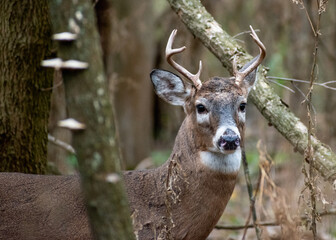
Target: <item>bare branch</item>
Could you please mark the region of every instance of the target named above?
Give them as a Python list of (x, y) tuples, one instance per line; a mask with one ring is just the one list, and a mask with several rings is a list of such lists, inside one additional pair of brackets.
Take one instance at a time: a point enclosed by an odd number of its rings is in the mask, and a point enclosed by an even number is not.
[(48, 135), (48, 141), (60, 147), (73, 154), (77, 154), (76, 153), (73, 147), (70, 145), (58, 139), (57, 139), (53, 136), (49, 134)]
[[(246, 225), (217, 225), (216, 224), (215, 229), (222, 230), (242, 230), (246, 228), (253, 228), (255, 227), (254, 224), (250, 224)], [(257, 222), (258, 226), (279, 226), (279, 223), (275, 221), (267, 221), (263, 222)]]
[[(253, 32), (250, 30), (246, 31), (244, 31), (237, 34), (232, 37), (236, 39), (239, 35), (240, 36), (244, 34), (250, 34)], [(256, 32), (260, 32), (260, 30), (258, 29), (253, 30)]]
[[(223, 225), (217, 224), (215, 227), (215, 229), (222, 230), (242, 230), (246, 228), (254, 228), (254, 224), (240, 225)], [(258, 226), (262, 226), (266, 227), (271, 226), (278, 226), (281, 224), (276, 221), (270, 221), (257, 222)], [(336, 215), (336, 209), (329, 209), (331, 210), (326, 210), (318, 213), (319, 216), (322, 217), (327, 216)], [(301, 220), (307, 220), (307, 216), (303, 215), (301, 216)]]
[[(308, 84), (310, 84), (310, 81), (306, 80), (303, 80), (291, 78), (280, 77), (272, 76), (267, 76), (266, 78), (269, 80), (280, 80), (294, 82), (298, 82)], [(333, 87), (327, 86), (331, 84), (336, 84), (336, 80), (332, 80), (330, 81), (325, 82), (321, 83), (316, 82), (312, 83), (315, 85), (324, 87), (328, 89), (335, 90), (336, 90), (336, 87)]]
[(282, 84), (281, 84), (278, 82), (274, 80), (270, 79), (268, 79), (269, 81), (279, 86), (284, 88), (293, 93), (294, 93), (296, 92), (292, 89)]
[[(228, 34), (227, 34), (208, 12), (198, 0), (191, 0), (187, 2), (179, 0), (168, 0), (171, 6), (195, 37), (199, 39), (221, 62), (225, 68), (232, 72), (232, 59), (234, 55), (239, 56), (237, 62), (244, 64), (253, 58)], [(267, 69), (263, 66), (259, 66), (258, 80), (251, 92), (249, 96), (252, 101), (263, 115), (293, 146), (295, 151), (299, 151), (303, 155), (308, 143), (307, 138), (308, 133), (307, 128), (286, 106), (282, 104), (280, 98), (267, 83), (266, 78)], [(312, 138), (312, 145), (314, 149), (315, 167), (324, 179), (331, 182), (336, 181), (336, 155), (328, 146), (322, 143), (314, 136)]]
[[(255, 207), (255, 196), (253, 193), (253, 187), (252, 185), (247, 161), (245, 151), (242, 151), (242, 160), (244, 169), (244, 173), (247, 186), (247, 188), (250, 200), (250, 210), (252, 214), (253, 223), (254, 229), (255, 227), (256, 235), (258, 240), (261, 239), (261, 231), (259, 227), (259, 224), (257, 224), (257, 215)], [(259, 190), (259, 185), (261, 184), (258, 184), (258, 188)]]

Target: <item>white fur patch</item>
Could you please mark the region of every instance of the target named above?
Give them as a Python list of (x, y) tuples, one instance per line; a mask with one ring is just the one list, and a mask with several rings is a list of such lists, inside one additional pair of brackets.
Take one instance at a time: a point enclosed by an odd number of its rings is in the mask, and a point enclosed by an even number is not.
[(245, 112), (238, 112), (238, 117), (240, 122), (245, 123)]
[(219, 153), (206, 151), (201, 151), (200, 154), (201, 163), (203, 164), (210, 169), (216, 171), (223, 173), (234, 173), (238, 171), (239, 171), (241, 163), (241, 149), (239, 148), (234, 152), (230, 154)]
[(208, 124), (210, 120), (209, 119), (209, 113), (205, 113), (201, 114), (197, 113), (197, 123), (200, 124)]

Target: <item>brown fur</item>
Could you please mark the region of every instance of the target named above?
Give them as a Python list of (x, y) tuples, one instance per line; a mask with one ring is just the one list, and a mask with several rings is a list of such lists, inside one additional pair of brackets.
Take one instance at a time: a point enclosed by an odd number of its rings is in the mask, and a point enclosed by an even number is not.
[(90, 239), (90, 234), (86, 214), (86, 210), (83, 203), (78, 176), (48, 176), (12, 173), (0, 173), (0, 239), (9, 240), (14, 240), (61, 239), (71, 239), (75, 240)]
[[(160, 237), (163, 239), (205, 239), (213, 228), (222, 214), (233, 190), (236, 180), (236, 173), (227, 175), (211, 171), (198, 162), (198, 151), (195, 147), (198, 143), (197, 138), (192, 131), (186, 131), (189, 119), (187, 118), (183, 123), (177, 136), (174, 149), (169, 160), (162, 166), (154, 170), (138, 172), (129, 172), (125, 173), (125, 180), (130, 203), (133, 213), (138, 212), (135, 216), (135, 221), (138, 228), (134, 230), (138, 235), (139, 239), (156, 239)], [(169, 180), (172, 184), (172, 188), (169, 190)], [(144, 197), (139, 199), (139, 194)], [(146, 179), (146, 185), (142, 180)]]
[[(233, 84), (234, 80), (225, 80), (216, 78), (205, 83), (199, 91), (194, 91), (191, 97), (187, 100), (186, 107), (187, 116), (182, 125), (176, 138), (175, 145), (169, 160), (159, 168), (150, 170), (125, 172), (124, 177), (134, 225), (134, 231), (138, 238), (143, 240), (158, 239), (171, 239), (200, 240), (205, 239), (213, 228), (222, 214), (228, 202), (235, 185), (237, 173), (225, 174), (208, 169), (199, 161), (199, 152), (206, 150), (211, 143), (210, 138), (215, 132), (218, 118), (215, 114), (212, 118), (210, 126), (198, 126), (196, 122), (195, 106), (195, 100), (200, 97), (205, 98), (214, 105), (214, 111), (220, 111), (222, 106), (233, 106), (237, 98), (242, 96), (247, 97), (247, 91)], [(88, 221), (80, 189), (78, 176), (43, 176), (12, 173), (0, 173), (0, 208), (1, 212), (0, 239), (91, 239)], [(244, 124), (235, 119), (242, 136)]]

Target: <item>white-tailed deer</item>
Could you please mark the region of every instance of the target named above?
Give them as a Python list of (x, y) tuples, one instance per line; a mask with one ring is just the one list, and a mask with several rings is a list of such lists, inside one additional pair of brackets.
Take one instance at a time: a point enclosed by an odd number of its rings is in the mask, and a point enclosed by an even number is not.
[[(186, 48), (172, 49), (176, 30), (173, 31), (167, 43), (166, 54), (167, 61), (189, 81), (184, 82), (181, 78), (170, 72), (162, 70), (152, 70), (151, 77), (156, 93), (167, 102), (184, 107), (186, 117), (178, 133), (173, 150), (170, 157), (166, 163), (155, 169), (125, 172), (124, 177), (134, 225), (134, 231), (138, 239), (187, 239), (192, 240), (205, 239), (214, 227), (224, 210), (234, 188), (238, 171), (240, 167), (242, 147), (244, 143), (245, 110), (248, 93), (255, 81), (256, 69), (265, 56), (265, 48), (253, 30), (251, 35), (260, 49), (260, 55), (245, 66), (239, 72), (234, 62), (234, 77), (230, 78), (215, 77), (203, 83), (199, 80), (201, 68), (195, 76), (171, 59), (174, 54), (181, 52)], [(91, 239), (89, 226), (84, 205), (81, 194), (78, 176), (45, 176), (5, 173), (1, 173), (0, 178), (0, 239)]]

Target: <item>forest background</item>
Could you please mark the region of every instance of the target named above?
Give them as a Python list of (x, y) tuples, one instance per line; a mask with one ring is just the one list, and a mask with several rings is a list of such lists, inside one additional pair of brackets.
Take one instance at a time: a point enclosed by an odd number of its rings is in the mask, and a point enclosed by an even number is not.
[[(187, 50), (176, 59), (192, 72), (196, 72), (199, 60), (203, 62), (203, 70), (201, 79), (205, 80), (213, 76), (230, 76), (229, 72), (221, 64), (189, 31), (170, 7), (168, 2), (161, 0), (136, 1), (132, 0), (115, 1), (113, 5), (106, 1), (101, 0), (94, 3), (104, 56), (105, 67), (114, 108), (124, 169), (129, 169), (158, 166), (168, 158), (177, 132), (184, 118), (184, 113), (182, 109), (168, 105), (156, 97), (149, 79), (149, 74), (154, 67), (171, 70), (164, 58), (164, 48), (170, 33), (174, 28), (178, 29), (177, 46), (187, 46)], [(267, 49), (267, 56), (263, 65), (269, 68), (268, 77), (269, 83), (288, 107), (307, 127), (309, 123), (305, 98), (308, 91), (315, 50), (315, 37), (312, 28), (320, 20), (320, 25), (316, 69), (316, 82), (321, 83), (335, 80), (336, 72), (336, 30), (335, 1), (329, 1), (326, 10), (320, 19), (318, 1), (264, 0), (245, 1), (241, 0), (209, 0), (201, 2), (227, 32), (252, 55), (257, 55), (257, 51), (248, 34), (249, 24), (254, 27)], [(305, 158), (295, 150), (282, 135), (277, 132), (250, 102), (248, 107), (246, 133), (246, 151), (252, 177), (255, 186), (259, 185), (258, 212), (262, 221), (282, 218), (282, 224), (291, 233), (291, 222), (300, 217), (309, 226), (309, 217), (306, 210), (310, 207), (305, 186), (306, 176), (302, 171), (305, 167)], [(336, 148), (336, 97), (334, 84), (327, 87), (316, 85), (313, 90), (313, 133), (335, 152)], [(321, 239), (336, 239), (335, 217), (331, 214), (336, 207), (334, 186), (318, 178), (316, 182), (318, 208), (322, 216), (318, 224)], [(52, 98), (48, 129), (50, 135), (71, 145), (72, 132), (58, 127), (58, 122), (68, 117), (61, 77), (55, 73)], [(243, 172), (227, 209), (221, 225), (243, 225), (249, 213), (249, 204)], [(48, 146), (48, 161), (55, 170), (63, 174), (71, 174), (77, 170), (77, 161), (74, 155), (50, 142)], [(211, 235), (211, 239), (237, 238), (243, 230), (216, 230)], [(260, 176), (265, 168), (272, 179), (261, 184)], [(268, 228), (269, 238), (279, 230)], [(309, 83), (290, 81), (288, 79), (305, 80)], [(277, 191), (266, 186), (277, 184)], [(110, 19), (110, 25), (106, 25), (106, 19)]]

